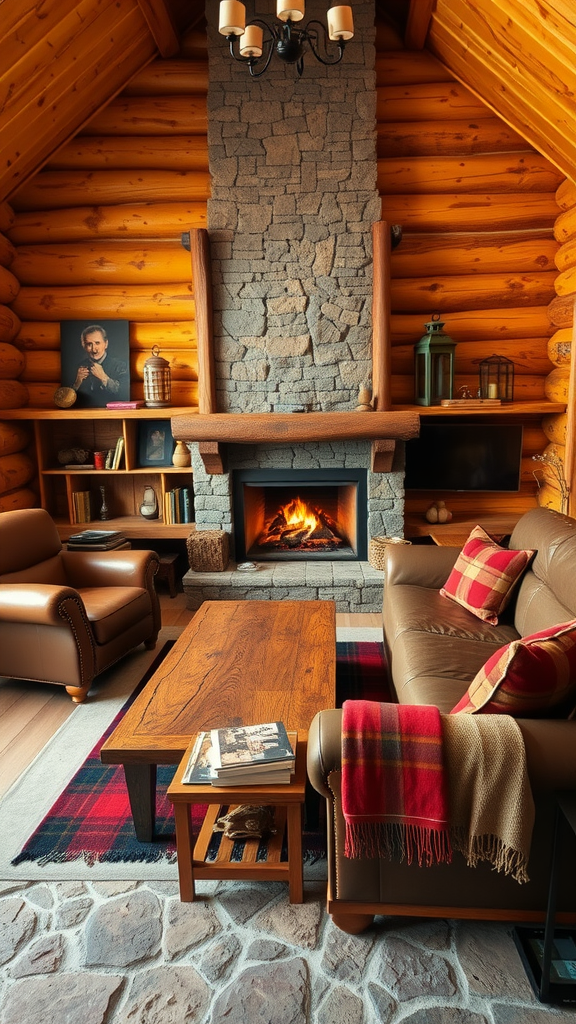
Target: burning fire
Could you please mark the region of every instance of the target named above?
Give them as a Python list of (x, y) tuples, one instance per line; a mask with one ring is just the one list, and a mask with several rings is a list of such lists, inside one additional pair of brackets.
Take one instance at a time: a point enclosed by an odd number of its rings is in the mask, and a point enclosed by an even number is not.
[(321, 522), (313, 510), (298, 496), (280, 509), (280, 513), (284, 515), (287, 528), (293, 530), (304, 532), (303, 540), (312, 534), (317, 528), (321, 528)]
[(326, 511), (307, 503), (298, 495), (280, 507), (271, 519), (266, 523), (262, 534), (258, 540), (258, 546), (262, 548), (318, 550), (334, 550), (345, 543), (337, 524)]

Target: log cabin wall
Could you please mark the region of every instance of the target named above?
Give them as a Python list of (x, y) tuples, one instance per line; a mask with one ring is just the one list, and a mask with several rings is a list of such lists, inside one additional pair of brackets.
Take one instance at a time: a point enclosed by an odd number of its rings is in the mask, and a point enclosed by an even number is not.
[[(408, 405), (414, 401), (413, 349), (432, 313), (439, 311), (447, 332), (457, 343), (455, 355), (455, 397), (462, 386), (476, 394), (480, 360), (494, 354), (504, 355), (515, 363), (515, 401), (545, 402), (551, 370), (548, 343), (555, 330), (547, 311), (555, 293), (557, 244), (553, 226), (559, 212), (555, 194), (564, 176), (493, 113), (426, 51), (380, 50), (377, 56), (378, 108), (378, 178), (384, 221), (402, 226), (403, 239), (391, 256), (391, 395), (394, 406)], [(449, 495), (452, 511), (520, 512), (537, 502), (533, 455), (544, 451), (548, 442), (539, 415), (525, 420), (521, 492), (517, 495)], [(406, 497), (407, 512), (422, 513), (432, 499), (430, 493), (412, 493)]]
[(25, 385), (31, 408), (50, 408), (60, 379), (60, 321), (70, 319), (129, 319), (131, 398), (143, 399), (143, 366), (156, 343), (171, 366), (173, 406), (197, 406), (197, 367), (193, 288), (189, 252), (182, 246), (181, 235), (192, 227), (206, 227), (206, 208), (209, 191), (206, 100), (207, 69), (205, 37), (194, 32), (185, 39), (178, 58), (153, 61), (70, 142), (63, 146), (43, 169), (15, 193), (10, 203), (16, 216), (7, 233), (15, 251), (10, 270), (21, 286), (9, 306), (21, 323), (14, 344), (25, 353), (26, 365), (19, 379)]

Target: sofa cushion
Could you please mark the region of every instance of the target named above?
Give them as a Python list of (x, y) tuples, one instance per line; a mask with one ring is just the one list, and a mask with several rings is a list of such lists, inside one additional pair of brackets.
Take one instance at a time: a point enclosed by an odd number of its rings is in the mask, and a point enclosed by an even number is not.
[(517, 640), (501, 648), (490, 657), (469, 685), (467, 692), (452, 710), (452, 714), (482, 712), (487, 713), (508, 714), (519, 717), (530, 717), (564, 713), (571, 709), (576, 700), (576, 619)]
[(498, 545), (480, 526), (476, 526), (468, 538), (446, 582), (440, 591), (441, 596), (456, 602), (481, 619), (492, 624), (497, 624), (499, 616), (508, 603), (515, 587), (534, 554), (534, 550), (509, 550)]

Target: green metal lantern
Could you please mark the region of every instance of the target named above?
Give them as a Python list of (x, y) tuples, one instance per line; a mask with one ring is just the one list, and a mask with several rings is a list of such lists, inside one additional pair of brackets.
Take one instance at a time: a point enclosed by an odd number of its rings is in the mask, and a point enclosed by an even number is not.
[(415, 403), (426, 406), (439, 405), (443, 399), (453, 398), (454, 372), (454, 351), (457, 343), (441, 331), (445, 323), (439, 320), (440, 314), (434, 314), (431, 321), (425, 324), (426, 333), (415, 346)]

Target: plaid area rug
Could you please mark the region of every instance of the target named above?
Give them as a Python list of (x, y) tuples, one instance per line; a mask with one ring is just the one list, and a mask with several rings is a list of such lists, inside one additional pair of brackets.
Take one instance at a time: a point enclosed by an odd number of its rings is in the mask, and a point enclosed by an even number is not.
[[(157, 798), (155, 840), (151, 843), (139, 843), (135, 837), (122, 766), (105, 765), (100, 762), (100, 748), (172, 646), (173, 641), (165, 645), (136, 688), (40, 824), (11, 863), (15, 865), (33, 861), (39, 866), (81, 859), (89, 865), (96, 863), (154, 862), (159, 860), (176, 861), (176, 852), (172, 806), (165, 795), (177, 766), (159, 766), (157, 776)], [(382, 644), (373, 642), (338, 642), (337, 648), (336, 685), (337, 707), (347, 699), (387, 700), (387, 668)], [(303, 833), (304, 858), (313, 861), (325, 856), (324, 828)], [(203, 807), (193, 807), (193, 826), (200, 826), (204, 814)], [(214, 848), (208, 856), (216, 856), (219, 837), (215, 837)]]

